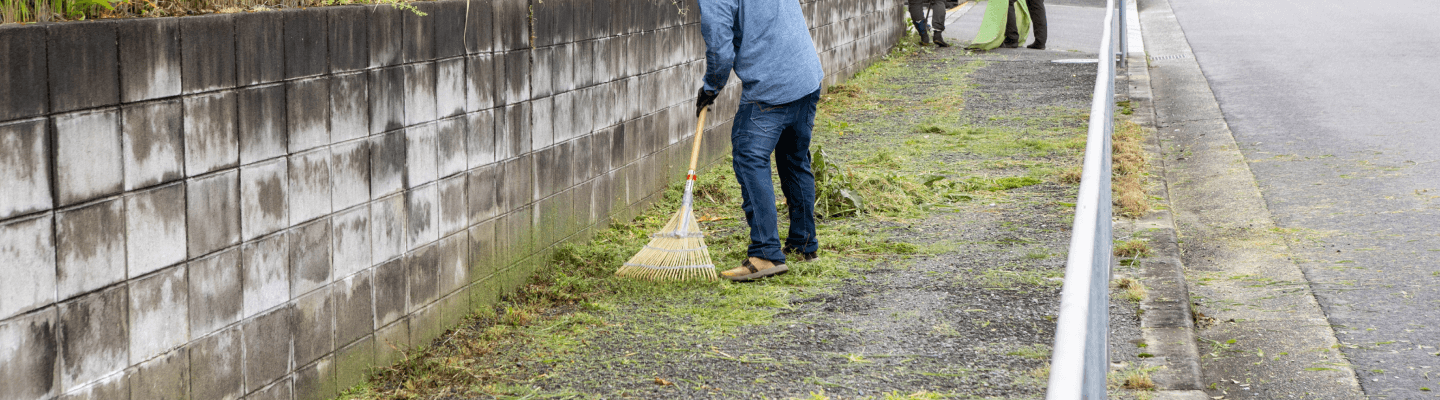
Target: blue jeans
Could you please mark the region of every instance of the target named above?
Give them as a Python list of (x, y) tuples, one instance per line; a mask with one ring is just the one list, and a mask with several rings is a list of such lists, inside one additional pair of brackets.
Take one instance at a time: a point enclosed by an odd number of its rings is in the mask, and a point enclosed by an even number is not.
[[(733, 167), (741, 189), (742, 205), (750, 231), (748, 255), (780, 263), (785, 261), (784, 250), (795, 250), (808, 253), (819, 250), (814, 217), (815, 185), (809, 148), (820, 91), (816, 91), (802, 98), (785, 104), (775, 105), (751, 102), (741, 104), (735, 118), (732, 131)], [(790, 226), (783, 250), (778, 233), (778, 221), (770, 163), (773, 152), (790, 216)]]

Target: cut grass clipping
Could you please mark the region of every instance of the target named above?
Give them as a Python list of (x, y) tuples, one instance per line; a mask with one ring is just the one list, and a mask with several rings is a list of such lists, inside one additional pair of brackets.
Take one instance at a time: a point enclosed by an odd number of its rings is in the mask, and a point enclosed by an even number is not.
[(1143, 146), (1145, 131), (1142, 127), (1129, 120), (1119, 119), (1115, 125), (1115, 129), (1112, 139), (1112, 159), (1113, 169), (1112, 184), (1113, 196), (1120, 209), (1120, 215), (1131, 218), (1137, 218), (1143, 216), (1151, 210), (1150, 200), (1145, 191), (1145, 176), (1150, 168), (1145, 156)]

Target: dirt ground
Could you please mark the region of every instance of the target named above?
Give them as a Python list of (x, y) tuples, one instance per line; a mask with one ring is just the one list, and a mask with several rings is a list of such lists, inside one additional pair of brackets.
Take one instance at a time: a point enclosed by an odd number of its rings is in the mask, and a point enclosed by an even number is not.
[[(473, 361), (487, 365), (469, 385), (390, 395), (361, 394), (349, 398), (1043, 398), (1077, 184), (1064, 177), (1079, 164), (1095, 70), (1093, 64), (1054, 64), (1052, 58), (1075, 58), (1075, 54), (1027, 50), (983, 53), (933, 49), (903, 49), (828, 95), (817, 122), (814, 147), (821, 148), (861, 186), (879, 185), (867, 195), (872, 213), (821, 220), (821, 263), (792, 263), (792, 274), (756, 284), (697, 284), (673, 290), (617, 283), (612, 294), (543, 312), (547, 322), (502, 334), (506, 339)], [(718, 216), (718, 221), (703, 223), (718, 266), (738, 264), (747, 240), (730, 180), (700, 197), (699, 216)], [(1112, 364), (1121, 372), (1136, 361), (1140, 341), (1136, 303), (1114, 297), (1111, 307)], [(476, 320), (476, 329), (505, 320), (503, 303), (493, 318)], [(1119, 396), (1146, 398), (1145, 394), (1117, 390)], [(729, 168), (708, 172), (722, 181)], [(370, 389), (384, 389), (395, 384), (371, 383)], [(885, 211), (879, 203), (904, 204)], [(662, 204), (653, 214), (668, 214)]]

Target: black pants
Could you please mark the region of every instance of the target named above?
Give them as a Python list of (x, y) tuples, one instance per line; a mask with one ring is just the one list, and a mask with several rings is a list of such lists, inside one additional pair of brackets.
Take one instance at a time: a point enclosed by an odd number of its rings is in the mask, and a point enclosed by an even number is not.
[[(1032, 22), (1031, 26), (1034, 34), (1034, 39), (1033, 44), (1041, 47), (1045, 46), (1047, 39), (1047, 29), (1044, 0), (1025, 0)], [(1005, 43), (1024, 44), (1019, 42), (1019, 33), (1015, 22), (1016, 16), (1013, 4), (1018, 0), (1010, 0), (1011, 5), (1009, 12), (1006, 26)]]
[(945, 20), (946, 4), (945, 0), (908, 0), (908, 9), (913, 22), (919, 22), (924, 21), (924, 10), (928, 7), (931, 11), (930, 26), (933, 31), (940, 32), (945, 31)]

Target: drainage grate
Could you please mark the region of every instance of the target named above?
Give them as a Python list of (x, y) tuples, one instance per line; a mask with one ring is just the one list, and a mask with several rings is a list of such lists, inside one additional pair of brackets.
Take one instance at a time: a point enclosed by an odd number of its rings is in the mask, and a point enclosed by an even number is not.
[(1167, 56), (1148, 57), (1152, 61), (1156, 61), (1175, 60), (1189, 58), (1189, 55), (1171, 55)]

